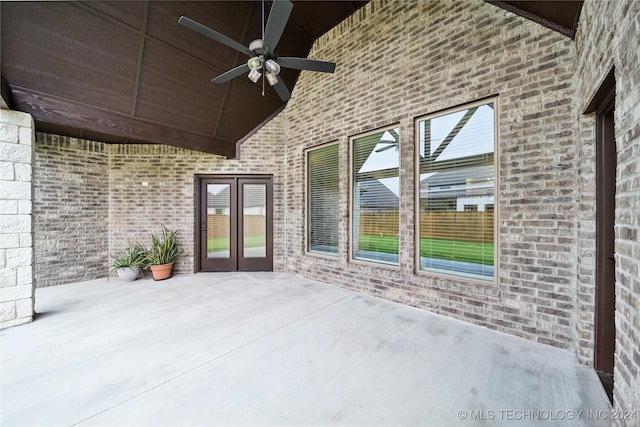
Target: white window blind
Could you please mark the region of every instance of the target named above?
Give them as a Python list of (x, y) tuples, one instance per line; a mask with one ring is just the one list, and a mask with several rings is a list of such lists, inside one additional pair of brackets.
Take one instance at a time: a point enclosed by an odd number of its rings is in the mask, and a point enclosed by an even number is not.
[(418, 143), (419, 197), (419, 233), (420, 269), (488, 280), (492, 280), (494, 276), (494, 231), (495, 227), (494, 208), (495, 181), (494, 162), (495, 136), (495, 115), (493, 103), (486, 103), (436, 116), (417, 120)]
[(339, 144), (334, 144), (307, 151), (307, 252), (331, 255), (338, 255), (339, 221)]

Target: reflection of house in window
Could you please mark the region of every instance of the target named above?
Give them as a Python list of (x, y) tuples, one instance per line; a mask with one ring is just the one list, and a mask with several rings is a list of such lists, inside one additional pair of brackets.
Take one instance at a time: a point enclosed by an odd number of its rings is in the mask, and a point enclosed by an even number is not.
[[(448, 210), (465, 211), (468, 206), (476, 206), (476, 211), (484, 212), (487, 206), (493, 206), (494, 202), (493, 190), (494, 186), (493, 173), (493, 164), (483, 166), (473, 166), (443, 171), (431, 174), (424, 174), (425, 178), (420, 180), (420, 198), (427, 202), (422, 207), (429, 210)], [(487, 163), (483, 156), (476, 161), (482, 163)]]
[(230, 192), (229, 185), (211, 184), (207, 186), (207, 215), (224, 215), (226, 216), (230, 215)]
[(358, 183), (359, 194), (360, 198), (359, 209), (361, 214), (373, 213), (398, 212), (398, 195), (393, 192), (379, 180), (371, 180)]
[(266, 192), (264, 186), (260, 185), (245, 185), (243, 187), (244, 194), (243, 195), (243, 214), (246, 216), (266, 216), (267, 207), (266, 204)]
[[(230, 189), (228, 185), (208, 185), (207, 210), (208, 215), (230, 215)], [(262, 187), (258, 186), (249, 186), (244, 190), (249, 194), (245, 194), (244, 211), (244, 215), (257, 215), (262, 216), (266, 215), (266, 206), (265, 193)]]

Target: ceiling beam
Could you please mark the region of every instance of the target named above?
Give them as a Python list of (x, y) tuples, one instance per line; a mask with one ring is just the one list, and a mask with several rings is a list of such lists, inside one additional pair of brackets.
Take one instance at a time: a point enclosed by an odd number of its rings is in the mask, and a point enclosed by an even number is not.
[(521, 3), (526, 7), (536, 6), (540, 3), (544, 3), (544, 1), (540, 2), (491, 0), (486, 0), (484, 1), (532, 21), (552, 30), (571, 38), (574, 38), (575, 34), (575, 29), (580, 12), (582, 1), (564, 1), (555, 3), (549, 1), (549, 7), (567, 6), (562, 3), (574, 3), (578, 6), (576, 15), (573, 20), (573, 27), (570, 28), (543, 16), (539, 13), (533, 12), (520, 7), (516, 4)]
[(13, 94), (16, 101), (22, 106), (21, 110), (31, 114), (36, 122), (36, 130), (39, 124), (53, 124), (69, 128), (69, 136), (80, 136), (83, 129), (99, 134), (112, 135), (125, 139), (130, 142), (159, 143), (234, 158), (236, 154), (236, 142), (194, 133), (164, 125), (122, 115), (114, 112), (101, 110), (96, 107), (77, 103), (66, 99), (60, 99), (18, 88), (13, 88)]

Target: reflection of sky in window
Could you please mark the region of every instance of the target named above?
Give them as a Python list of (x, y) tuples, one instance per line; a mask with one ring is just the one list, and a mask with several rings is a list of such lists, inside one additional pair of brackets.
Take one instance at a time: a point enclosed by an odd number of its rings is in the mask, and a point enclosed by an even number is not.
[[(399, 158), (398, 145), (399, 143), (390, 131), (385, 130), (380, 137), (380, 141), (374, 148), (358, 171), (358, 173), (363, 173), (398, 168), (399, 166)], [(399, 177), (384, 178), (377, 180), (394, 194), (399, 197), (400, 192), (399, 185)], [(392, 131), (399, 135), (399, 128), (394, 128)]]
[[(397, 147), (397, 143), (393, 137), (390, 132), (386, 131), (380, 137), (381, 142), (376, 145), (364, 163), (359, 170), (358, 173), (370, 172), (374, 171), (390, 169), (399, 167), (399, 155)], [(399, 135), (399, 128), (395, 128), (394, 131)], [(389, 148), (392, 144), (396, 146), (392, 148)], [(377, 151), (383, 149), (383, 151)]]
[[(483, 104), (477, 110), (435, 161), (441, 161), (471, 156), (494, 152), (493, 108)], [(431, 141), (430, 154), (434, 153), (468, 110), (464, 110), (435, 118), (430, 120)], [(425, 157), (425, 124), (421, 122), (419, 128), (419, 148), (421, 157)]]
[(208, 184), (207, 187), (207, 192), (212, 195), (216, 196), (229, 187), (228, 186), (227, 184)]
[(380, 180), (377, 180), (399, 198), (400, 193), (399, 178), (399, 177), (393, 177), (391, 178), (378, 179)]

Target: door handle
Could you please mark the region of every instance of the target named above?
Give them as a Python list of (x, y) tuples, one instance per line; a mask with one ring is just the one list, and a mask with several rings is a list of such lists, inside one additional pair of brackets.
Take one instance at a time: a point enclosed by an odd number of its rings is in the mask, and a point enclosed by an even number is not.
[(608, 259), (611, 264), (615, 264), (615, 258), (613, 257), (609, 257)]

